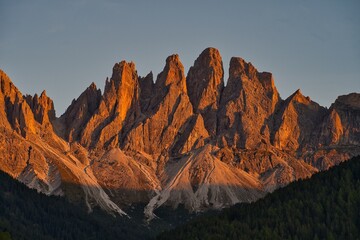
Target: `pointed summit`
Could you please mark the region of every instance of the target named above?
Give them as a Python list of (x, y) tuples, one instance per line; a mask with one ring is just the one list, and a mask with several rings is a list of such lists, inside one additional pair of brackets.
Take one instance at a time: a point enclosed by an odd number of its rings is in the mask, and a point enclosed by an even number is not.
[(256, 77), (258, 72), (257, 69), (253, 66), (251, 62), (247, 62), (243, 59), (239, 57), (232, 57), (230, 61), (229, 74), (229, 79), (233, 79), (241, 77), (241, 75), (245, 74), (249, 79), (252, 79)]
[(262, 142), (269, 142), (271, 116), (277, 106), (279, 99), (279, 95), (274, 85), (271, 73), (259, 73), (255, 67), (250, 63), (239, 57), (233, 57), (230, 62), (229, 73), (229, 78), (227, 84), (222, 93), (221, 100), (221, 108), (218, 115), (219, 131), (223, 132), (225, 138), (228, 145), (243, 148), (255, 148)]
[(45, 90), (43, 90), (39, 98), (38, 94), (35, 94), (33, 98), (31, 95), (27, 95), (26, 94), (25, 99), (27, 103), (30, 107), (34, 115), (35, 120), (41, 124), (43, 125), (52, 126), (48, 123), (51, 123), (56, 119), (55, 112), (53, 101), (52, 99), (48, 97)]
[(36, 124), (32, 110), (26, 101), (25, 97), (22, 94), (7, 75), (7, 74), (0, 69), (0, 125), (11, 128), (24, 137), (27, 137), (28, 133), (36, 133)]
[(166, 60), (166, 64), (163, 70), (158, 76), (158, 78), (155, 84), (159, 88), (168, 87), (166, 86), (172, 85), (177, 86), (181, 92), (186, 92), (186, 83), (183, 64), (182, 64), (178, 55), (176, 54), (169, 56)]
[(216, 127), (216, 112), (219, 106), (220, 96), (224, 86), (223, 73), (223, 65), (221, 56), (218, 50), (214, 48), (206, 48), (199, 56), (194, 63), (194, 65), (189, 70), (188, 75), (186, 80), (189, 97), (195, 112), (199, 111), (203, 116), (206, 128), (211, 135), (215, 135)]
[[(321, 125), (321, 130), (319, 134), (319, 144), (324, 145), (349, 145), (359, 146), (360, 144), (360, 101), (360, 93), (350, 93), (350, 94), (338, 96), (336, 100), (331, 106), (328, 113), (324, 119)], [(319, 165), (325, 170), (328, 166), (323, 164)]]
[(95, 83), (93, 81), (90, 86), (89, 85), (88, 89), (97, 90), (97, 87)]
[(153, 90), (154, 89), (153, 74), (151, 71), (146, 77), (141, 77), (139, 78), (140, 90), (140, 100), (141, 110), (142, 112), (146, 112), (148, 108), (152, 97), (154, 93)]
[(290, 99), (300, 98), (304, 98), (306, 97), (302, 94), (301, 89), (297, 89), (289, 98)]
[(310, 98), (303, 95), (299, 88), (281, 104), (281, 107), (275, 120), (275, 123), (273, 135), (273, 144), (280, 149), (294, 151), (300, 150), (304, 146), (303, 143), (309, 141), (312, 136), (312, 131), (320, 122), (323, 118), (326, 110), (318, 104), (310, 100)]
[(97, 89), (96, 85), (93, 82), (77, 99), (73, 101), (71, 105), (69, 106), (65, 112), (60, 118), (65, 126), (65, 134), (64, 138), (68, 141), (71, 142), (75, 140), (79, 140), (79, 135), (82, 130), (85, 126), (91, 117), (99, 107), (101, 96), (101, 91)]
[[(130, 149), (133, 151), (142, 151), (157, 158), (162, 154), (167, 155), (172, 145), (177, 138), (180, 129), (185, 128), (189, 119), (193, 113), (191, 105), (186, 89), (186, 81), (184, 73), (184, 68), (177, 54), (169, 56), (166, 60), (166, 64), (163, 70), (158, 76), (155, 84), (153, 88), (153, 93), (145, 114), (147, 118), (129, 132), (124, 144), (125, 149)], [(152, 85), (150, 81), (150, 76), (146, 81), (150, 85)]]
[(0, 69), (0, 87), (2, 94), (3, 94), (9, 97), (9, 99), (11, 102), (15, 101), (16, 98), (21, 98), (22, 96), (21, 92), (17, 89), (17, 87), (13, 84), (11, 80), (5, 72)]
[(55, 112), (53, 100), (47, 96), (46, 91), (47, 90), (43, 90), (38, 100), (39, 100), (38, 104), (38, 108), (40, 111), (40, 115), (36, 114), (35, 115), (35, 119), (40, 118), (40, 123), (49, 122), (53, 121), (55, 118)]
[(103, 96), (101, 98), (99, 105), (94, 114), (86, 125), (81, 134), (81, 143), (87, 146), (92, 145), (90, 146), (104, 147), (104, 145), (114, 144), (114, 146), (118, 144), (118, 136), (128, 122), (131, 125), (136, 117), (140, 114), (139, 87), (138, 77), (135, 65), (133, 62), (122, 61), (115, 64), (113, 68), (112, 76), (110, 80), (107, 79)]
[(113, 68), (113, 72), (110, 81), (106, 83), (103, 99), (106, 105), (109, 112), (113, 111), (118, 112), (123, 120), (125, 119), (127, 110), (129, 109), (133, 98), (138, 98), (138, 77), (136, 69), (135, 64), (132, 62), (121, 61), (120, 63), (116, 63)]
[(300, 89), (297, 89), (293, 94), (286, 99), (287, 102), (291, 102), (290, 101), (304, 104), (306, 105), (314, 103), (315, 102), (311, 101), (310, 97), (305, 97), (302, 93)]
[(113, 68), (112, 78), (110, 79), (116, 80), (120, 80), (123, 74), (130, 73), (128, 72), (135, 73), (136, 73), (136, 68), (135, 63), (131, 61), (132, 62), (127, 62), (124, 60), (123, 60), (120, 62), (115, 64)]
[(199, 109), (203, 110), (210, 105), (215, 104), (216, 106), (219, 102), (220, 97), (220, 93), (224, 85), (223, 76), (223, 68), (222, 59), (218, 50), (214, 48), (207, 48), (201, 53), (194, 63), (194, 65), (189, 70), (187, 78), (187, 87), (190, 99), (194, 107), (195, 111)]

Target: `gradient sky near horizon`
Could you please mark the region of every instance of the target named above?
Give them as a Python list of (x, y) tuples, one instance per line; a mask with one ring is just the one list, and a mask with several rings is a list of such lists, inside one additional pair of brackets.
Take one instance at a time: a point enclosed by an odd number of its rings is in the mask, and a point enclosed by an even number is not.
[(48, 95), (54, 100), (57, 116), (61, 115), (74, 98), (76, 98), (93, 82), (103, 90), (106, 77), (110, 77), (114, 63), (124, 60), (135, 62), (139, 75), (143, 76), (152, 70), (155, 76), (163, 69), (166, 57), (177, 52), (184, 65), (186, 73), (200, 53), (207, 47), (215, 47), (219, 50), (223, 58), (226, 82), (230, 58), (235, 55), (253, 63), (259, 71), (268, 71), (274, 73), (275, 83), (283, 100), (300, 88), (302, 93), (322, 105), (329, 107), (338, 95), (360, 91), (360, 1), (307, 0), (295, 1), (278, 0), (272, 1), (244, 1), (196, 0), (174, 1), (106, 0), (102, 1), (90, 0), (71, 0), (57, 1), (35, 0), (31, 1), (21, 0), (16, 1), (0, 0), (0, 68), (4, 70), (23, 94), (34, 94), (46, 89)]

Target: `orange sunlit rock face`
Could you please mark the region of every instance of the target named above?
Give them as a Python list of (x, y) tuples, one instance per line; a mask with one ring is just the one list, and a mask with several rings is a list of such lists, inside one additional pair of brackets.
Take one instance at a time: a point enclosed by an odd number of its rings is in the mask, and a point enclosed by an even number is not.
[(227, 83), (224, 87), (224, 70), (221, 55), (216, 48), (207, 48), (197, 58), (186, 76), (179, 56), (175, 54), (166, 58), (164, 70), (155, 78), (151, 72), (144, 77), (138, 76), (134, 63), (123, 61), (114, 65), (111, 78), (106, 80), (104, 93), (93, 83), (72, 103), (61, 117), (56, 118), (53, 101), (44, 92), (39, 96), (23, 96), (4, 72), (0, 70), (0, 169), (31, 187), (47, 194), (64, 195), (72, 201), (83, 201), (90, 209), (96, 205), (109, 212), (125, 214), (120, 207), (137, 203), (145, 204), (144, 212), (149, 219), (154, 218), (154, 210), (164, 205), (176, 207), (181, 204), (191, 211), (198, 211), (209, 208), (219, 208), (241, 202), (255, 201), (266, 193), (300, 178), (308, 177), (317, 171), (325, 169), (360, 153), (360, 94), (354, 93), (338, 97), (329, 109), (320, 106), (298, 90), (285, 100), (281, 99), (275, 86), (273, 74), (266, 72), (260, 72), (250, 63), (239, 57), (231, 58)]
[(221, 92), (223, 91), (224, 85), (224, 81), (223, 77), (224, 75), (222, 59), (218, 50), (213, 48), (208, 48), (203, 51), (195, 62), (193, 67), (189, 69), (188, 75), (186, 80), (189, 97), (195, 112), (199, 112), (203, 116), (205, 127), (211, 136), (216, 136), (217, 116), (217, 112), (219, 108)]

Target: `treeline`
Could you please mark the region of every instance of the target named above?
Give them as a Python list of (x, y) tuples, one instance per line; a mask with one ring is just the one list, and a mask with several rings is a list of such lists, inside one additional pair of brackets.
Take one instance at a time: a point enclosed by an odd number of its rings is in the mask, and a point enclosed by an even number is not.
[(114, 217), (98, 209), (89, 215), (85, 208), (70, 203), (64, 198), (44, 195), (38, 193), (34, 190), (28, 188), (23, 184), (13, 179), (5, 173), (0, 172), (0, 239), (10, 239), (19, 240), (24, 239), (29, 240), (34, 239), (38, 240), (45, 239), (52, 240), (57, 239), (95, 239), (145, 239), (151, 231), (142, 224), (126, 217)]
[(200, 217), (174, 230), (158, 235), (158, 240), (173, 239), (262, 239), (355, 239), (360, 239), (360, 157), (355, 157), (350, 160), (330, 169), (330, 170), (313, 175), (310, 179), (302, 180), (293, 183), (284, 188), (278, 190), (255, 203), (247, 204), (239, 204), (222, 211), (217, 215)]
[[(360, 239), (360, 157), (356, 157), (327, 171), (316, 174), (310, 179), (296, 182), (274, 192), (263, 199), (251, 204), (239, 204), (216, 214), (209, 213), (188, 223), (181, 227), (171, 231), (162, 233), (157, 239)], [(40, 194), (20, 183), (4, 173), (0, 171), (0, 239), (30, 239), (145, 239), (151, 237), (157, 232), (168, 227), (162, 223), (155, 223), (151, 226), (144, 226), (141, 221), (141, 217), (129, 219), (122, 217), (113, 217), (98, 209), (89, 215), (83, 207), (71, 204), (63, 198)], [(188, 220), (188, 214), (182, 213), (178, 216), (176, 222)], [(165, 218), (173, 220), (174, 216)]]

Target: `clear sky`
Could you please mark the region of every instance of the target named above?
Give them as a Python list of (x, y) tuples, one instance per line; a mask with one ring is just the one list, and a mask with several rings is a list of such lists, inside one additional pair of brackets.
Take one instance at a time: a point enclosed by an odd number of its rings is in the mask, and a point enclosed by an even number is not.
[(114, 63), (123, 60), (134, 61), (141, 76), (145, 75), (152, 70), (155, 76), (163, 69), (167, 55), (178, 53), (187, 71), (202, 50), (209, 46), (218, 48), (223, 58), (226, 81), (230, 57), (239, 56), (252, 63), (261, 71), (268, 71), (274, 74), (276, 85), (282, 98), (286, 98), (298, 88), (307, 96), (324, 106), (329, 106), (339, 95), (360, 91), (360, 0), (334, 1), (330, 0), (268, 1), (244, 1), (194, 0), (190, 1), (110, 0), (64, 0), (60, 1), (44, 0), (0, 0), (0, 66), (24, 94), (40, 93), (44, 88), (54, 101), (58, 117), (62, 114), (73, 99), (78, 97), (92, 81), (103, 90), (106, 77), (110, 76)]

